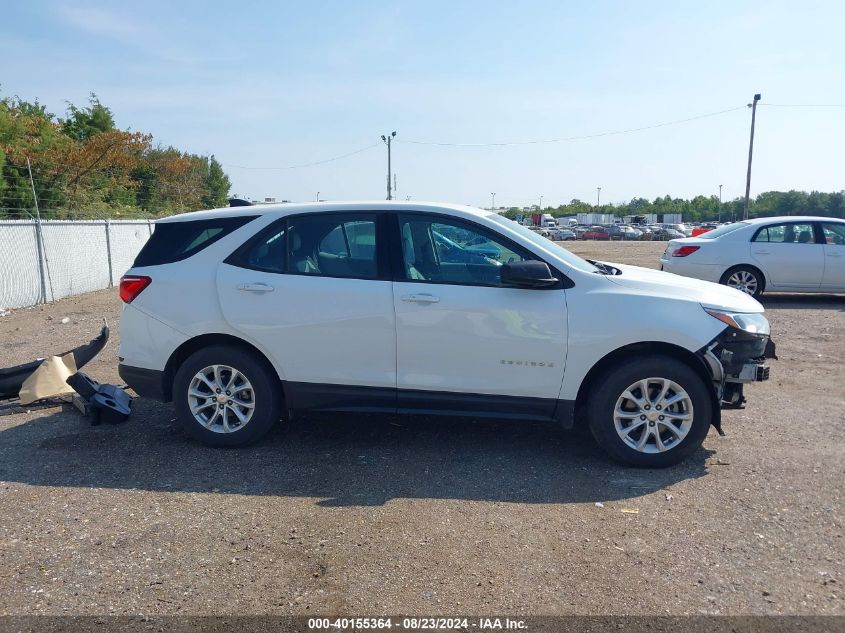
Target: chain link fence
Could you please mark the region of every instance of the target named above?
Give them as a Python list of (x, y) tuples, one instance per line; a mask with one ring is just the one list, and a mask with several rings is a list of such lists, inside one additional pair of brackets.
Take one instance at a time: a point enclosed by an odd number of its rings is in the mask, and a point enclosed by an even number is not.
[(150, 220), (30, 220), (0, 220), (0, 309), (25, 307), (114, 286), (132, 263), (137, 254), (153, 232), (154, 226)]

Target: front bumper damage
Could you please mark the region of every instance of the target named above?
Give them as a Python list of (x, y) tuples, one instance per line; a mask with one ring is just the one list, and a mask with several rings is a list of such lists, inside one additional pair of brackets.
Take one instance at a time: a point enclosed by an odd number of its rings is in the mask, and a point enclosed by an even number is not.
[[(743, 392), (745, 383), (761, 382), (769, 379), (770, 369), (766, 362), (769, 359), (777, 360), (776, 347), (769, 335), (752, 333), (728, 327), (700, 352), (712, 378), (717, 402), (724, 408), (743, 408), (746, 399)], [(713, 423), (719, 433), (724, 436), (718, 415)]]

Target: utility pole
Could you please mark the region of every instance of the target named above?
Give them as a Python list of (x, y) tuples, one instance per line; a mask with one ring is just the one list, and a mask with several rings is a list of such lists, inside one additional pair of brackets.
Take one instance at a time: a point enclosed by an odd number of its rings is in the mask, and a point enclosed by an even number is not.
[(495, 209), (495, 198), (496, 194), (497, 193), (493, 192), (491, 194), (491, 211), (494, 211)]
[(722, 198), (722, 189), (723, 185), (721, 183), (719, 186), (719, 197), (718, 218), (718, 222), (721, 223)]
[(542, 205), (543, 197), (544, 196), (540, 195), (539, 200), (539, 209), (541, 213), (542, 211)]
[(597, 207), (600, 207), (600, 200), (601, 186), (598, 186), (597, 189)]
[(748, 104), (752, 109), (752, 116), (749, 148), (747, 174), (747, 178), (743, 219), (748, 219), (749, 215), (750, 199), (750, 192), (751, 172), (755, 124), (756, 114), (756, 108), (758, 101), (762, 98), (760, 93), (754, 95), (752, 104)]
[(387, 147), (388, 162), (387, 181), (387, 200), (392, 200), (392, 179), (391, 156), (391, 145), (392, 139), (396, 137), (396, 132), (394, 131), (388, 135), (382, 135), (381, 138)]

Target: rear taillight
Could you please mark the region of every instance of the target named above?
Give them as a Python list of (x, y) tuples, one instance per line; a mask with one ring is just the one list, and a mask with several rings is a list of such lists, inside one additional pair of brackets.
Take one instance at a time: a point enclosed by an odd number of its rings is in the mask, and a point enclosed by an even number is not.
[(672, 257), (685, 257), (695, 252), (700, 249), (700, 246), (683, 245), (677, 250), (672, 253)]
[(128, 275), (121, 278), (119, 286), (119, 292), (121, 300), (129, 305), (152, 281), (150, 277), (146, 276), (138, 276)]

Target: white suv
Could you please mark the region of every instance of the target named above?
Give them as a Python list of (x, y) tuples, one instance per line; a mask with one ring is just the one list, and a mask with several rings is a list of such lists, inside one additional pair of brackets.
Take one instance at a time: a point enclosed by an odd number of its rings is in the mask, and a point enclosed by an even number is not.
[(555, 421), (569, 429), (584, 420), (603, 449), (623, 463), (648, 467), (674, 464), (698, 449), (712, 424), (720, 431), (720, 406), (743, 403), (743, 384), (769, 376), (762, 359), (772, 348), (762, 306), (749, 296), (726, 287), (641, 268), (584, 261), (532, 231), (494, 213), (468, 207), (383, 201), (370, 203), (319, 204), (243, 207), (185, 214), (161, 220), (119, 287), (125, 305), (121, 321), (120, 376), (140, 395), (173, 402), (189, 435), (214, 446), (244, 445), (262, 437), (276, 421), (299, 410), (408, 413)]

